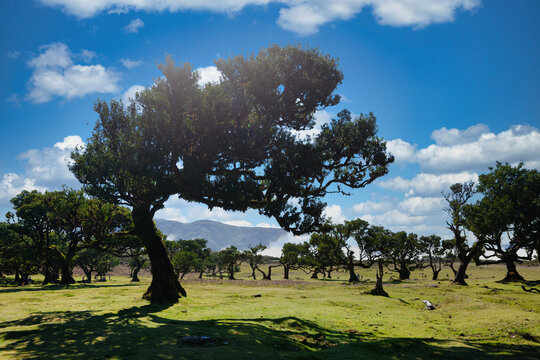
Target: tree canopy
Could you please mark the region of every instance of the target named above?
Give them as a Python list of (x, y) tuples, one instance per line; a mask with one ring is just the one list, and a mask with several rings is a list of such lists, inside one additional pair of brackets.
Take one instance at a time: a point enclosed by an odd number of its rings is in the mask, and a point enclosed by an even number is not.
[(376, 136), (376, 118), (371, 114), (354, 117), (345, 109), (329, 124), (324, 125), (320, 133), (307, 139), (299, 138), (294, 131), (313, 129), (315, 112), (338, 103), (340, 97), (333, 92), (343, 79), (336, 60), (313, 49), (290, 46), (272, 46), (252, 56), (238, 56), (217, 61), (216, 66), (221, 75), (221, 81), (198, 86), (199, 75), (187, 64), (177, 67), (170, 58), (161, 67), (164, 77), (157, 80), (153, 86), (141, 92), (129, 106), (113, 100), (108, 104), (103, 101), (96, 102), (95, 109), (99, 116), (94, 131), (85, 148), (74, 151), (71, 169), (89, 193), (102, 199), (131, 206), (135, 232), (145, 243), (152, 266), (153, 281), (144, 297), (154, 302), (176, 301), (185, 292), (177, 280), (161, 240), (156, 234), (152, 218), (170, 196), (176, 195), (183, 199), (229, 210), (257, 209), (263, 215), (273, 217), (285, 229), (297, 235), (312, 231), (323, 221), (324, 196), (329, 193), (347, 194), (347, 188), (362, 188), (387, 172), (387, 166), (394, 159), (387, 154), (384, 140)]

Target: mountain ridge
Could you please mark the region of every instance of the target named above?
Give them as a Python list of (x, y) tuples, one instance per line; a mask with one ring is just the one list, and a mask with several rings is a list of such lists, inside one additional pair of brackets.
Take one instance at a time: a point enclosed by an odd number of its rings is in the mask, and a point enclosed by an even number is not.
[(213, 220), (199, 220), (189, 223), (184, 223), (172, 220), (159, 219), (155, 219), (156, 226), (167, 236), (169, 240), (202, 238), (208, 241), (208, 247), (215, 251), (217, 251), (229, 246), (236, 246), (240, 251), (259, 244), (267, 246), (276, 241), (283, 236), (287, 236), (287, 232), (282, 229), (276, 228), (249, 227), (229, 225)]

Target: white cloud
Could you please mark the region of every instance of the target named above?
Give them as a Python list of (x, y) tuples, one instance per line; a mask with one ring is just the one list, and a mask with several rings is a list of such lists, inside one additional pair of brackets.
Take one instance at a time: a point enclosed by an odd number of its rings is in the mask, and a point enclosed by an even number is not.
[(400, 139), (395, 139), (387, 142), (387, 150), (394, 156), (396, 164), (397, 163), (415, 162), (416, 145), (412, 145), (407, 142)]
[(435, 23), (450, 22), (454, 20), (456, 11), (461, 10), (470, 11), (480, 6), (480, 0), (333, 0), (225, 0), (196, 1), (192, 0), (163, 0), (159, 1), (147, 0), (38, 0), (43, 4), (55, 7), (59, 7), (68, 13), (81, 18), (88, 18), (104, 12), (111, 13), (124, 13), (130, 11), (168, 11), (173, 12), (194, 10), (227, 13), (237, 12), (248, 6), (265, 6), (272, 3), (281, 6), (277, 23), (283, 28), (294, 32), (300, 35), (309, 35), (317, 32), (321, 26), (339, 20), (350, 20), (358, 14), (364, 7), (370, 7), (379, 24), (395, 26), (411, 26), (419, 28)]
[(444, 174), (440, 175), (425, 173), (421, 173), (409, 180), (399, 176), (388, 180), (378, 182), (378, 185), (386, 189), (402, 191), (408, 196), (437, 196), (441, 194), (441, 191), (445, 191), (449, 189), (450, 185), (457, 183), (462, 183), (470, 180), (475, 181), (479, 178), (476, 173), (468, 172), (462, 172), (460, 173)]
[(443, 210), (445, 202), (442, 196), (436, 197), (411, 197), (404, 200), (400, 202), (398, 206), (399, 210), (407, 212), (412, 215), (419, 216), (427, 215), (438, 214)]
[(82, 49), (80, 53), (79, 52), (78, 57), (82, 58), (84, 61), (88, 62), (90, 61), (97, 56), (95, 52), (86, 49)]
[(26, 160), (26, 176), (31, 179), (35, 183), (48, 188), (58, 188), (63, 184), (77, 184), (77, 180), (69, 170), (67, 165), (72, 151), (77, 147), (81, 147), (85, 145), (80, 136), (75, 135), (65, 137), (62, 142), (55, 143), (52, 148), (36, 149), (29, 150), (19, 155), (17, 159)]
[(22, 177), (14, 173), (8, 173), (3, 175), (0, 181), (0, 207), (9, 207), (9, 200), (24, 190), (30, 191), (35, 190), (44, 191), (45, 189), (40, 187), (36, 185), (34, 180)]
[(470, 11), (480, 6), (481, 0), (438, 0), (434, 1), (418, 0), (370, 0), (373, 9), (373, 13), (380, 24), (396, 26), (412, 26), (416, 28), (421, 28), (436, 23), (450, 22), (454, 21), (456, 10), (460, 9)]
[(354, 205), (352, 209), (355, 212), (359, 214), (366, 214), (382, 212), (388, 211), (396, 206), (396, 201), (384, 201), (386, 200), (376, 201), (368, 200), (368, 201)]
[(133, 85), (123, 93), (121, 98), (124, 105), (129, 105), (130, 103), (130, 99), (135, 99), (135, 94), (145, 89), (145, 87), (141, 85)]
[(195, 70), (195, 71), (199, 73), (200, 78), (198, 82), (198, 86), (203, 86), (207, 83), (219, 82), (221, 79), (221, 74), (218, 70), (216, 66), (209, 66), (207, 67), (200, 67)]
[(33, 69), (33, 73), (28, 85), (30, 89), (27, 98), (36, 103), (41, 103), (49, 101), (55, 96), (58, 96), (70, 99), (74, 97), (82, 97), (91, 93), (109, 93), (118, 91), (118, 75), (114, 72), (105, 68), (101, 65), (79, 65), (73, 64), (72, 56), (68, 47), (62, 43), (53, 43), (40, 48), (41, 53), (36, 57), (30, 60), (27, 64)]
[(490, 132), (486, 125), (478, 124), (464, 130), (443, 128), (433, 131), (432, 136), (436, 143), (424, 148), (417, 150), (417, 146), (400, 139), (388, 141), (387, 146), (389, 150), (396, 158), (397, 163), (413, 162), (418, 163), (424, 172), (439, 173), (456, 173), (466, 171), (473, 171), (484, 172), (498, 161), (514, 164), (523, 161), (528, 168), (540, 168), (540, 131), (536, 128), (525, 125), (515, 125), (497, 134)]
[(40, 149), (31, 149), (19, 155), (17, 159), (25, 161), (25, 171), (24, 175), (12, 173), (4, 174), (0, 180), (0, 208), (11, 208), (9, 201), (12, 197), (24, 190), (36, 190), (40, 191), (51, 190), (59, 190), (63, 184), (74, 187), (78, 187), (79, 183), (74, 176), (69, 170), (67, 165), (70, 158), (70, 153), (77, 147), (85, 146), (80, 136), (73, 135), (65, 137), (61, 142), (58, 142), (51, 147)]
[(315, 124), (313, 128), (308, 130), (299, 130), (301, 131), (292, 130), (291, 133), (295, 135), (299, 139), (305, 140), (309, 137), (314, 137), (319, 134), (323, 125), (331, 122), (332, 118), (335, 115), (325, 110), (317, 110), (314, 115)]
[(139, 60), (131, 60), (127, 58), (126, 59), (122, 59), (120, 60), (121, 62), (126, 68), (131, 69), (132, 69), (141, 65), (143, 61)]
[[(520, 125), (515, 125), (508, 130), (497, 134), (486, 132), (481, 133), (476, 141), (470, 142), (470, 137), (464, 144), (459, 138), (459, 133), (456, 139), (457, 143), (448, 143), (455, 136), (448, 136), (448, 131), (446, 134), (434, 132), (434, 137), (448, 145), (434, 144), (418, 151), (416, 155), (416, 159), (424, 170), (435, 172), (450, 172), (466, 170), (478, 170), (487, 171), (487, 167), (494, 166), (496, 161), (515, 163), (522, 161), (527, 162), (537, 162), (540, 155), (540, 131), (532, 127)], [(467, 133), (471, 128), (464, 131), (466, 139)]]
[(478, 124), (469, 127), (465, 130), (460, 130), (455, 128), (447, 129), (446, 127), (433, 131), (431, 137), (435, 141), (437, 145), (445, 146), (452, 145), (462, 144), (474, 142), (480, 139), (483, 134), (489, 133), (489, 126), (482, 124)]
[(330, 205), (325, 208), (323, 214), (331, 219), (334, 224), (336, 224), (343, 223), (346, 219), (342, 212), (342, 209), (340, 205), (334, 204), (335, 205)]
[(144, 22), (139, 18), (137, 18), (133, 20), (125, 27), (124, 26), (124, 31), (128, 33), (138, 33), (139, 29), (142, 29), (140, 28), (144, 27)]

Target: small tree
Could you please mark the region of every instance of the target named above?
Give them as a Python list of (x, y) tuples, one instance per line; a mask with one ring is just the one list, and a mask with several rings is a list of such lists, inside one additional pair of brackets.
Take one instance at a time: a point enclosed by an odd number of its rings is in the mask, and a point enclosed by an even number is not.
[(455, 275), (454, 284), (467, 285), (465, 281), (467, 267), (471, 260), (480, 253), (485, 243), (485, 239), (477, 239), (472, 246), (468, 245), (465, 232), (466, 226), (466, 221), (464, 212), (465, 206), (469, 200), (476, 193), (474, 182), (470, 181), (465, 183), (456, 183), (450, 187), (450, 193), (442, 193), (448, 204), (445, 210), (449, 215), (451, 220), (447, 221), (447, 225), (453, 234), (458, 257), (460, 262), (459, 268)]
[(419, 257), (421, 250), (417, 235), (413, 233), (408, 233), (403, 231), (392, 234), (392, 250), (389, 255), (391, 259), (392, 268), (388, 267), (392, 271), (399, 272), (399, 280), (406, 280), (410, 278), (411, 270), (422, 267), (422, 264), (418, 257)]
[(428, 255), (429, 262), (429, 266), (431, 267), (433, 274), (432, 280), (437, 280), (440, 272), (442, 268), (442, 264), (445, 253), (445, 248), (444, 248), (440, 237), (436, 235), (430, 235), (428, 236), (421, 236), (419, 239), (422, 250)]
[(390, 231), (380, 226), (370, 226), (367, 231), (367, 235), (365, 238), (365, 243), (363, 246), (368, 249), (368, 251), (371, 255), (372, 259), (376, 260), (378, 266), (376, 276), (376, 287), (369, 292), (373, 295), (384, 296), (388, 297), (388, 293), (383, 288), (383, 284), (384, 266), (388, 264), (391, 260), (391, 254), (394, 248), (393, 239), (393, 233)]
[(230, 280), (235, 280), (234, 274), (237, 270), (237, 269), (241, 264), (243, 260), (243, 256), (241, 252), (234, 246), (229, 246), (218, 253), (219, 258), (221, 264), (223, 264), (228, 274)]
[(279, 261), (282, 265), (284, 269), (284, 279), (289, 279), (289, 274), (290, 270), (297, 270), (302, 268), (306, 266), (306, 262), (305, 260), (309, 253), (309, 244), (306, 242), (298, 244), (292, 243), (285, 243), (282, 249), (282, 253)]

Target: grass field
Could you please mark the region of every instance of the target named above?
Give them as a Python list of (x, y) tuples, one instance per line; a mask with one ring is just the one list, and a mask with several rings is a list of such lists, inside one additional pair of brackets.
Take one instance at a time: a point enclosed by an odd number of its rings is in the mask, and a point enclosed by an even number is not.
[[(237, 281), (188, 278), (182, 282), (189, 295), (173, 306), (150, 305), (140, 297), (149, 283), (150, 278), (143, 278), (141, 284), (132, 284), (127, 277), (114, 277), (106, 283), (53, 286), (0, 287), (0, 359), (34, 358), (39, 359), (320, 359), (475, 359), (489, 358), (512, 359), (538, 359), (540, 352), (540, 294), (524, 292), (518, 284), (507, 284), (496, 281), (504, 277), (505, 268), (497, 266), (471, 267), (468, 287), (450, 285), (449, 271), (442, 269), (440, 281), (433, 281), (428, 270), (413, 272), (411, 281), (389, 281), (384, 285), (391, 298), (377, 297), (366, 294), (373, 286), (374, 270), (362, 271), (363, 283), (349, 286), (346, 274), (337, 272), (332, 280), (309, 280), (303, 272), (293, 272), (290, 281), (278, 280), (281, 274), (274, 268), (273, 281), (249, 280), (247, 270), (239, 274)], [(540, 278), (540, 267), (519, 268), (520, 273), (534, 285)], [(421, 301), (426, 299), (437, 305), (436, 310), (428, 311)]]

